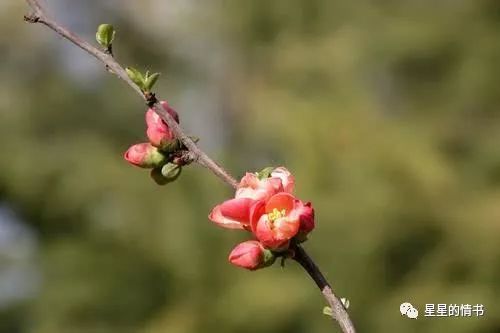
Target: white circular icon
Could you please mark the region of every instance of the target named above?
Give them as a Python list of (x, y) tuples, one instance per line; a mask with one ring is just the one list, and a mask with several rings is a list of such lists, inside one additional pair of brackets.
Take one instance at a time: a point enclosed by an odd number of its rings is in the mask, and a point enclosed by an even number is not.
[(405, 302), (400, 305), (400, 309), (401, 315), (407, 316), (408, 318), (412, 319), (416, 319), (418, 316), (418, 310), (412, 306), (412, 304), (408, 302)]

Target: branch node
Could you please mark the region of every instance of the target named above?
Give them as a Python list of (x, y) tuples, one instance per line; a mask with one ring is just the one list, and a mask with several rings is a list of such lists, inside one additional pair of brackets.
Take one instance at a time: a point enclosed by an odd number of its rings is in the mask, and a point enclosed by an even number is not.
[(146, 100), (146, 105), (151, 108), (157, 103), (158, 103), (158, 101), (154, 93), (150, 92), (144, 92), (144, 96)]
[(24, 15), (24, 21), (31, 23), (38, 23), (40, 19), (40, 16), (33, 13), (31, 14)]

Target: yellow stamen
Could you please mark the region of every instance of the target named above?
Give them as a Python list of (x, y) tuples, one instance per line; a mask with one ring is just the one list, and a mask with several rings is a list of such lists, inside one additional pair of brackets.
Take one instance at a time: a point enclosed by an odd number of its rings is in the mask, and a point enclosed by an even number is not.
[(267, 214), (270, 221), (272, 222), (276, 220), (285, 216), (286, 214), (286, 210), (284, 209), (283, 208), (280, 212), (278, 209), (274, 208), (273, 211)]

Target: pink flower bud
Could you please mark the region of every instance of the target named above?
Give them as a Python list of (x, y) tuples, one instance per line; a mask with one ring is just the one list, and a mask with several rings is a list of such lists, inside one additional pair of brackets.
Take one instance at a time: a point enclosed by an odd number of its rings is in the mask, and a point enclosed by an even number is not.
[[(146, 123), (148, 127), (161, 125), (168, 126), (152, 108), (149, 108), (146, 113)], [(178, 124), (179, 122), (179, 117), (177, 112), (171, 107), (170, 107), (166, 101), (161, 101), (160, 103), (174, 119)]]
[(147, 129), (146, 133), (149, 140), (152, 145), (156, 147), (160, 148), (170, 143), (174, 139), (174, 135), (173, 134), (167, 126), (153, 125), (155, 126), (149, 126)]
[[(147, 126), (147, 136), (152, 145), (160, 148), (166, 145), (171, 142), (174, 138), (173, 134), (169, 127), (152, 108), (147, 110), (145, 118)], [(170, 107), (166, 101), (160, 101), (161, 104), (174, 119), (179, 124), (179, 117), (177, 113), (174, 109)]]
[(157, 148), (153, 146), (149, 143), (141, 143), (132, 146), (125, 152), (124, 157), (130, 164), (140, 167), (145, 168), (153, 168), (159, 166), (165, 162), (165, 157)]
[(315, 226), (315, 221), (314, 219), (315, 215), (313, 207), (312, 209), (312, 204), (309, 202), (305, 203), (305, 204), (300, 201), (299, 202), (299, 207), (298, 209), (300, 217), (300, 231), (308, 233), (313, 230)]
[(281, 180), (283, 188), (285, 192), (292, 193), (294, 188), (295, 180), (292, 174), (284, 167), (279, 167), (274, 169), (271, 173), (271, 177), (275, 178), (279, 178)]
[(299, 231), (296, 237), (297, 242), (302, 242), (307, 240), (307, 235), (314, 229), (315, 225), (315, 215), (314, 210), (310, 202), (304, 203), (298, 199), (296, 203), (297, 214), (299, 215), (300, 223)]
[(267, 250), (257, 241), (247, 241), (237, 245), (231, 252), (228, 259), (233, 264), (240, 267), (250, 270), (254, 270), (271, 265), (274, 262), (275, 258), (271, 251)]

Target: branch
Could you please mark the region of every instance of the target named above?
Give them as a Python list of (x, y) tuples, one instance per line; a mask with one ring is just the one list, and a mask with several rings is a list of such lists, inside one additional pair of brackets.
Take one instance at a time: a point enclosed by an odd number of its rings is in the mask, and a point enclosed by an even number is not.
[(331, 287), (326, 279), (312, 259), (300, 245), (295, 245), (293, 249), (295, 253), (293, 259), (299, 263), (307, 272), (314, 281), (327, 301), (331, 309), (332, 309), (333, 317), (339, 324), (343, 333), (355, 333), (355, 329), (344, 306), (338, 297), (334, 293)]
[[(24, 17), (25, 21), (32, 23), (40, 23), (44, 25), (93, 56), (104, 64), (108, 70), (126, 83), (144, 100), (148, 103), (148, 98), (135, 83), (133, 83), (122, 66), (115, 60), (111, 54), (94, 46), (49, 17), (39, 0), (26, 0), (32, 12)], [(340, 300), (336, 297), (328, 283), (316, 265), (301, 246), (297, 245), (294, 247), (295, 253), (294, 259), (305, 269), (318, 286), (332, 310), (334, 319), (337, 320), (341, 328), (344, 333), (355, 333), (355, 330), (347, 312)], [(169, 127), (177, 138), (182, 141), (191, 153), (194, 161), (208, 169), (218, 177), (233, 188), (237, 188), (239, 182), (233, 177), (198, 147), (194, 141), (186, 135), (184, 131), (163, 107), (158, 101), (153, 106), (154, 110)]]
[[(26, 0), (33, 11), (30, 15), (25, 16), (25, 20), (32, 23), (40, 23), (48, 27), (77, 46), (81, 48), (106, 65), (108, 70), (126, 83), (139, 95), (147, 102), (147, 97), (136, 84), (131, 81), (123, 67), (108, 53), (92, 45), (56, 22), (49, 17), (40, 4), (39, 0)], [(177, 123), (163, 107), (158, 101), (153, 106), (156, 113), (166, 122), (173, 133), (194, 155), (194, 161), (210, 170), (217, 176), (230, 185), (235, 188), (238, 184), (236, 180), (197, 146), (193, 140), (187, 136)]]

